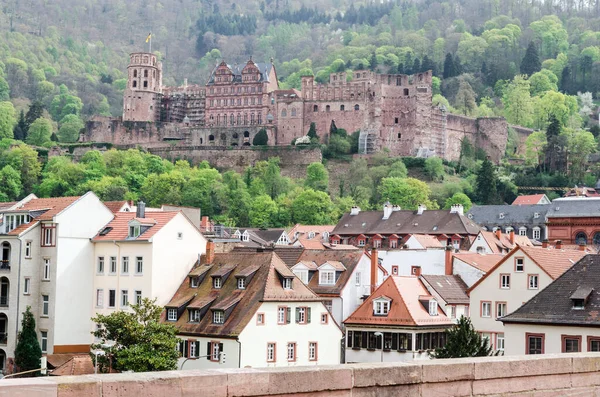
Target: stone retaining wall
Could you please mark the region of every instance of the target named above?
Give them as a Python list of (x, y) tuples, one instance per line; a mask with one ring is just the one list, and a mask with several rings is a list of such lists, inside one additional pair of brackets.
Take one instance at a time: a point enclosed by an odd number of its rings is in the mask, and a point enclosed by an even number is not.
[(127, 374), (93, 375), (74, 377), (53, 377), (29, 379), (0, 380), (0, 396), (21, 397), (185, 397), (200, 396), (223, 397), (245, 396), (378, 397), (481, 396), (525, 396), (529, 397), (556, 396), (600, 396), (600, 353), (582, 353), (574, 354), (510, 357), (489, 357), (472, 359), (435, 360), (413, 364), (390, 363), (380, 364), (361, 364), (315, 367), (292, 367), (288, 368), (191, 371)]

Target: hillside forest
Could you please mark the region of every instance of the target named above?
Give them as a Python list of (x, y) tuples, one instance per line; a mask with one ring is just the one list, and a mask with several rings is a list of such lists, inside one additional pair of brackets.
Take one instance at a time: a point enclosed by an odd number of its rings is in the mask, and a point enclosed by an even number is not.
[[(302, 192), (324, 193), (337, 210), (329, 212), (331, 220), (351, 202), (367, 208), (378, 206), (413, 179), (426, 183), (430, 205), (443, 207), (458, 192), (475, 202), (509, 202), (518, 193), (517, 186), (550, 186), (595, 185), (600, 173), (595, 161), (598, 148), (597, 100), (600, 93), (600, 0), (417, 0), (371, 1), (325, 0), (317, 3), (306, 0), (159, 0), (4, 0), (0, 6), (0, 135), (2, 139), (1, 178), (13, 184), (3, 184), (1, 199), (15, 199), (33, 191), (42, 196), (76, 194), (89, 187), (104, 198), (144, 198), (154, 205), (165, 202), (191, 204), (185, 193), (191, 180), (209, 172), (221, 179), (211, 196), (215, 201), (200, 204), (203, 210), (231, 222), (255, 223), (232, 214), (222, 195), (234, 186), (245, 190), (250, 198), (246, 210), (259, 197), (268, 196), (280, 213), (278, 225), (297, 221), (291, 205)], [(107, 152), (74, 164), (69, 158), (40, 158), (30, 172), (13, 152), (41, 152), (54, 145), (68, 145), (76, 141), (86, 120), (95, 115), (120, 116), (128, 52), (149, 50), (144, 40), (152, 32), (152, 49), (164, 63), (165, 85), (180, 85), (185, 77), (192, 83), (204, 84), (213, 67), (223, 59), (230, 63), (273, 59), (282, 88), (299, 87), (301, 76), (313, 74), (318, 82), (327, 82), (329, 72), (360, 69), (409, 74), (431, 69), (434, 74), (434, 102), (452, 112), (475, 117), (503, 116), (511, 123), (536, 130), (519, 149), (515, 132), (510, 131), (506, 159), (499, 167), (487, 163), (484, 155), (465, 142), (459, 162), (449, 163), (410, 159), (390, 159), (385, 153), (367, 163), (349, 159), (355, 148), (355, 131), (341, 131), (321, 141), (327, 161), (346, 161), (349, 169), (360, 173), (332, 187), (317, 188), (305, 180), (282, 180), (280, 189), (267, 182), (257, 188), (260, 172), (251, 167), (243, 174), (213, 170), (204, 163), (196, 167), (161, 160), (161, 168), (147, 168), (159, 160), (143, 152)], [(143, 187), (155, 178), (169, 179), (176, 187), (172, 197), (150, 197), (151, 191)], [(493, 187), (484, 198), (477, 194), (479, 175)], [(130, 155), (139, 163), (136, 173), (126, 166)], [(121, 187), (108, 194), (102, 190), (109, 182)], [(313, 135), (326, 136), (325, 131), (315, 131)], [(248, 210), (238, 216), (248, 217)]]

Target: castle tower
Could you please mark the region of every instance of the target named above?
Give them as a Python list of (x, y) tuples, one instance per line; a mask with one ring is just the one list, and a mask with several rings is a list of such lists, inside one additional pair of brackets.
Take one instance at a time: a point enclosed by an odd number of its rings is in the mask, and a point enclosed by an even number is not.
[(160, 114), (160, 102), (162, 94), (162, 65), (157, 59), (156, 55), (149, 53), (132, 53), (130, 56), (130, 62), (128, 68), (128, 79), (127, 86), (124, 93), (123, 116), (123, 121), (147, 121), (154, 122), (159, 120)]

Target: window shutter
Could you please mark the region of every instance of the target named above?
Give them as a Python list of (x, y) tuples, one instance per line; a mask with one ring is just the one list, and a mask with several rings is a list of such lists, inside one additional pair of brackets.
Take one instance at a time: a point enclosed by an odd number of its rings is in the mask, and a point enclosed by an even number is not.
[(195, 351), (196, 357), (199, 357), (200, 355), (200, 343), (201, 342), (197, 341), (193, 343), (195, 343)]
[(207, 360), (211, 360), (212, 353), (211, 348), (211, 342), (207, 342)]
[(189, 344), (187, 340), (185, 340), (183, 344), (183, 357), (188, 358), (189, 356)]
[(311, 323), (311, 308), (309, 307), (306, 308), (307, 312), (306, 314), (307, 316), (307, 323)]
[(351, 348), (352, 346), (353, 348), (353, 331), (348, 331), (347, 336), (347, 347)]
[(409, 351), (413, 351), (412, 338), (412, 333), (408, 333), (410, 334), (407, 334), (407, 350)]
[(291, 308), (289, 307), (285, 308), (287, 309), (286, 322), (288, 324), (290, 324), (291, 320)]
[(382, 349), (383, 345), (383, 340), (384, 336), (377, 337), (376, 335), (376, 348), (378, 349)]
[(177, 344), (177, 348), (179, 353), (182, 358), (184, 354), (184, 345), (183, 341), (179, 340)]
[(223, 343), (219, 343), (219, 352), (223, 352)]
[(362, 334), (362, 348), (367, 349), (368, 347), (368, 336), (367, 332), (363, 331)]
[(299, 312), (300, 314), (300, 308), (297, 307), (295, 310), (296, 315), (295, 320), (296, 323), (299, 323), (300, 321), (300, 317)]
[(398, 334), (396, 333), (392, 333), (392, 344), (391, 349), (394, 350), (398, 350)]

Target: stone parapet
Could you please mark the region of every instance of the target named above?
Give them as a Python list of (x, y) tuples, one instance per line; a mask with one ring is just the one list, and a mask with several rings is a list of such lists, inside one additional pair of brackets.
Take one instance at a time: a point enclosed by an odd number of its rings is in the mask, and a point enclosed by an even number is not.
[(429, 396), (493, 396), (600, 395), (600, 354), (596, 353), (453, 359), (413, 363), (356, 364), (333, 366), (277, 368), (273, 369), (235, 369), (195, 371), (170, 371), (155, 373), (115, 374), (6, 380), (0, 380), (0, 396), (55, 397), (122, 397), (153, 396), (186, 397), (209, 395), (213, 397), (282, 396), (340, 397), (371, 396), (383, 397), (392, 396), (424, 397)]

